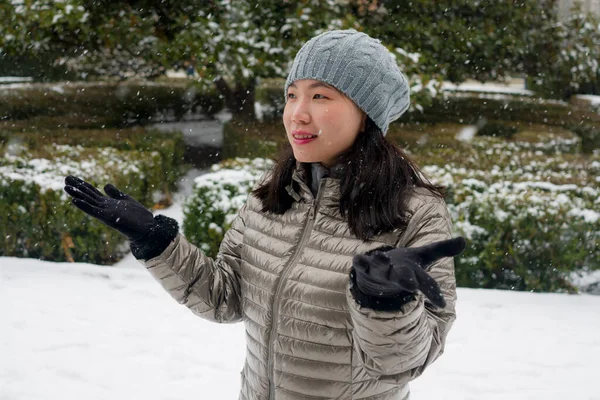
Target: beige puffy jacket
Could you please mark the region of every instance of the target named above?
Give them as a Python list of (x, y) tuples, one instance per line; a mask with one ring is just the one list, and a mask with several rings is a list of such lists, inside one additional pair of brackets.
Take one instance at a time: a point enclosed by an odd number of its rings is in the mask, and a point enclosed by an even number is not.
[(353, 256), (386, 245), (401, 247), (420, 246), (451, 238), (451, 222), (445, 203), (421, 190), (409, 202), (410, 221), (407, 227), (376, 236), (372, 241), (364, 242), (352, 235), (338, 208), (339, 180), (323, 177), (315, 200), (307, 184), (307, 172), (299, 162), (292, 178), (300, 184), (300, 193), (290, 192), (297, 199), (284, 215), (261, 212), (261, 202), (251, 194), (226, 234), (216, 259), (209, 258), (179, 234), (158, 257), (140, 261), (172, 296), (202, 318), (222, 323), (245, 322), (247, 348), (246, 362), (241, 373), (241, 400), (302, 400), (337, 399), (402, 400), (409, 396), (408, 382), (422, 374), (425, 368), (441, 355), (448, 332), (455, 318), (456, 293), (453, 258), (446, 258), (434, 264), (427, 272), (439, 283), (447, 303), (446, 309), (436, 309), (420, 294), (397, 312), (376, 311), (359, 306), (350, 292), (350, 273)]

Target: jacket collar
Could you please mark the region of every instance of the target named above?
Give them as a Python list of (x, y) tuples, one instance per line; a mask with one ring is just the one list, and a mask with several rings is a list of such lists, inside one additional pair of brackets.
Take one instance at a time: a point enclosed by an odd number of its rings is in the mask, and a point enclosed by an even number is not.
[[(292, 180), (298, 183), (298, 191), (295, 190), (291, 182), (285, 189), (296, 201), (302, 201), (310, 203), (315, 200), (309, 187), (310, 181), (311, 167), (310, 163), (305, 163), (296, 161), (296, 166), (292, 174)], [(340, 197), (340, 179), (345, 169), (343, 165), (339, 164), (330, 169), (330, 174), (322, 179), (320, 188), (324, 191), (320, 196), (322, 203), (333, 204), (338, 205)]]

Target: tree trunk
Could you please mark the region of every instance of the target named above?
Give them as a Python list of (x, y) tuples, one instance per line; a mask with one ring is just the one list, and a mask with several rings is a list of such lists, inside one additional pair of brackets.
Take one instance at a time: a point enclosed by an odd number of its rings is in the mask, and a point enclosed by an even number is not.
[(255, 91), (256, 81), (253, 81), (243, 86), (240, 84), (236, 84), (235, 88), (232, 89), (222, 77), (214, 81), (218, 91), (224, 95), (227, 107), (232, 114), (232, 119), (240, 121), (256, 121), (256, 116), (254, 107), (255, 99)]

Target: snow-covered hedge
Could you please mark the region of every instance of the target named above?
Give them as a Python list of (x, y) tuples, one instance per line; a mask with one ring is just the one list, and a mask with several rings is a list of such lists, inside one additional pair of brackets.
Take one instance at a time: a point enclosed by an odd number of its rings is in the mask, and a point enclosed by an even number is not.
[(83, 213), (70, 204), (70, 198), (64, 191), (64, 178), (68, 175), (75, 175), (89, 182), (101, 190), (108, 183), (112, 183), (150, 208), (161, 200), (162, 195), (176, 184), (165, 179), (177, 179), (177, 175), (165, 171), (175, 166), (160, 152), (165, 149), (150, 147), (147, 151), (135, 150), (120, 150), (109, 147), (90, 147), (49, 144), (32, 150), (16, 140), (8, 144), (0, 158), (0, 256), (11, 256), (35, 258), (56, 261), (76, 261), (110, 265), (126, 253), (127, 247), (123, 236)]
[[(506, 142), (496, 138), (476, 137), (469, 146), (471, 151), (465, 152), (461, 162), (440, 162), (431, 165), (428, 161), (437, 159), (425, 152), (419, 160), (425, 172), (433, 181), (447, 186), (449, 194), (447, 200), (454, 222), (455, 234), (467, 236), (469, 244), (467, 251), (455, 261), (459, 286), (544, 291), (575, 291), (568, 279), (571, 274), (600, 268), (600, 189), (600, 157), (596, 155), (580, 158), (571, 152), (578, 147), (577, 138), (550, 137), (544, 142)], [(237, 159), (213, 166), (212, 172), (197, 179), (195, 192), (186, 206), (184, 227), (185, 235), (211, 256), (216, 255), (222, 237), (254, 184), (271, 163), (263, 159)]]
[(184, 219), (183, 230), (186, 238), (197, 245), (207, 254), (212, 257), (216, 256), (220, 244), (233, 219), (246, 200), (248, 195), (263, 173), (272, 166), (272, 161), (260, 158), (256, 158), (252, 160), (245, 158), (237, 158), (224, 161), (211, 167), (211, 172), (200, 176), (195, 179), (193, 195), (189, 197), (184, 206)]
[[(460, 285), (477, 287), (553, 291), (572, 289), (566, 279), (570, 273), (600, 268), (599, 246), (600, 242), (600, 211), (599, 190), (595, 187), (572, 184), (557, 185), (540, 180), (512, 181), (510, 175), (501, 172), (487, 179), (481, 179), (480, 171), (464, 171), (450, 165), (442, 168), (434, 166), (425, 168), (434, 181), (444, 181), (449, 175), (453, 178), (448, 185), (453, 195), (448, 201), (455, 225), (455, 230), (469, 239), (470, 246), (463, 256), (457, 259), (457, 272)], [(599, 175), (598, 163), (595, 174)]]
[(570, 273), (600, 268), (600, 189), (600, 158), (596, 152), (588, 156), (579, 154), (579, 138), (564, 134), (540, 134), (537, 138), (532, 133), (511, 141), (487, 137), (476, 137), (469, 143), (449, 142), (449, 150), (437, 149), (435, 137), (427, 149), (412, 148), (414, 156), (434, 182), (447, 186), (449, 190), (447, 201), (455, 222), (456, 231), (469, 237), (471, 245), (461, 258), (457, 259), (457, 275), (462, 286), (510, 288), (551, 291), (572, 289), (567, 279)]

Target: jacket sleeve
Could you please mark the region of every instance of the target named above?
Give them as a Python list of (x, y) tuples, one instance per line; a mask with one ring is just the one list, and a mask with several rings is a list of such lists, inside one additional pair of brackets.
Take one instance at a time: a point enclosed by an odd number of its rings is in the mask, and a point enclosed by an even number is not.
[[(455, 319), (456, 287), (453, 258), (444, 258), (432, 265), (427, 271), (439, 284), (447, 303), (445, 309), (438, 309), (427, 301), (421, 292), (417, 293), (413, 299), (403, 303), (398, 311), (379, 311), (364, 307), (357, 303), (352, 294), (352, 281), (348, 284), (347, 295), (350, 313), (354, 328), (352, 333), (356, 352), (368, 373), (382, 381), (403, 385), (421, 375), (427, 366), (434, 362), (443, 352), (447, 335)], [(451, 220), (445, 203), (441, 200), (422, 205), (412, 216), (404, 234), (398, 242), (398, 247), (419, 247), (435, 242), (451, 238)]]
[(240, 210), (225, 235), (216, 258), (212, 259), (205, 255), (199, 248), (187, 241), (185, 237), (177, 233), (164, 250), (154, 257), (147, 259), (142, 259), (134, 252), (139, 261), (144, 264), (150, 273), (176, 301), (186, 306), (195, 314), (205, 319), (221, 323), (234, 323), (242, 320), (241, 307), (240, 276), (241, 252), (245, 227), (246, 203)]

